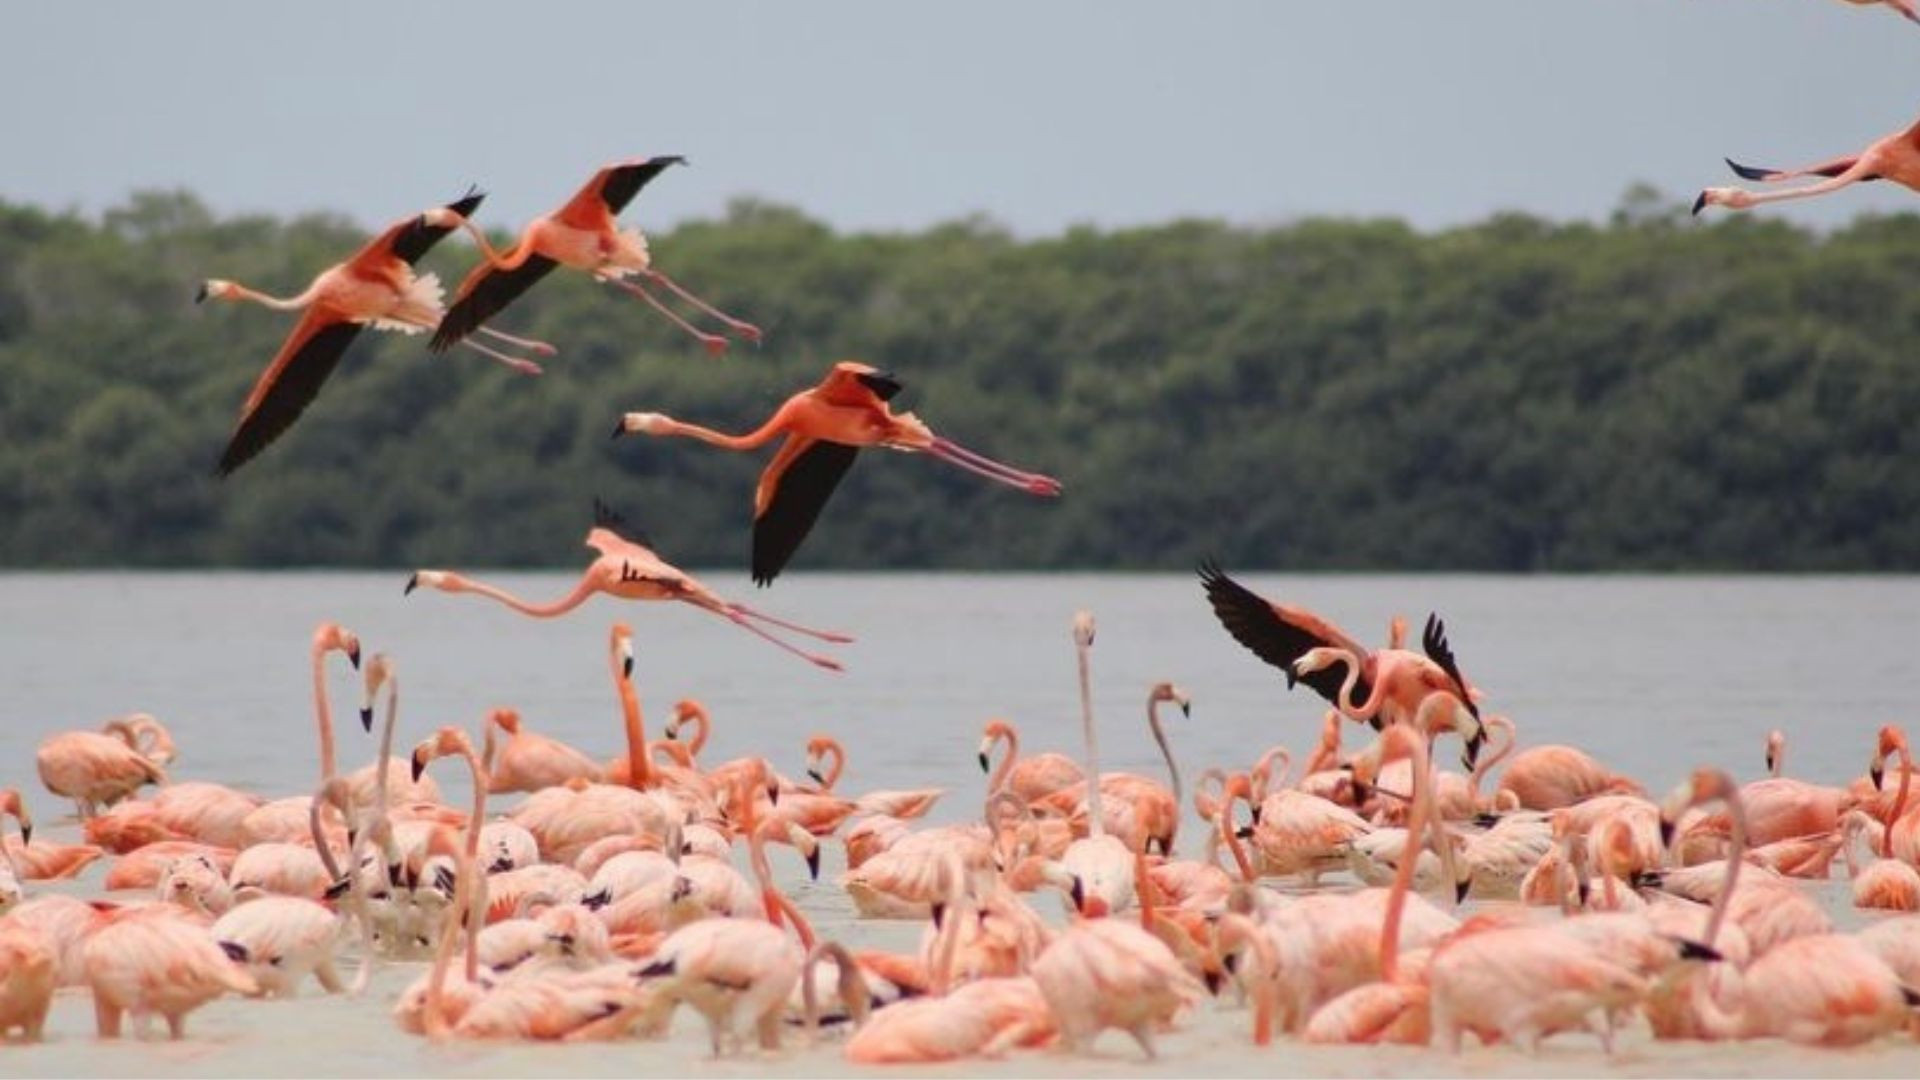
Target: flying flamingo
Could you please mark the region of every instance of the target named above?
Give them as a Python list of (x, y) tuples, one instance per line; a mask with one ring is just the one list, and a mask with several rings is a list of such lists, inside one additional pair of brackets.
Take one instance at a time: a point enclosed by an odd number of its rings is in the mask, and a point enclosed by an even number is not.
[[(1330, 622), (1312, 612), (1268, 601), (1232, 579), (1218, 566), (1210, 563), (1200, 566), (1200, 578), (1216, 617), (1231, 635), (1263, 661), (1282, 670), (1290, 687), (1303, 681), (1348, 716), (1379, 728), (1414, 717), (1431, 691), (1448, 691), (1458, 706), (1452, 713), (1436, 709), (1434, 716), (1459, 732), (1466, 741), (1466, 764), (1471, 769), (1485, 738), (1475, 693), (1460, 672), (1440, 619), (1431, 615), (1423, 631), (1423, 655), (1396, 648), (1369, 651)], [(1333, 669), (1344, 664), (1344, 677)]]
[[(602, 782), (604, 775), (600, 765), (583, 753), (562, 742), (522, 728), (519, 712), (509, 708), (496, 708), (489, 714), (482, 752), (493, 794), (531, 792), (546, 787), (562, 785), (576, 777), (592, 783)], [(505, 734), (505, 740), (496, 748), (495, 727)]]
[[(464, 226), (484, 242), (484, 237), (466, 219), (485, 197), (477, 192), (393, 224), (348, 259), (321, 272), (301, 294), (281, 299), (224, 280), (210, 279), (202, 284), (196, 300), (250, 301), (277, 310), (305, 312), (250, 392), (241, 410), (239, 422), (217, 466), (218, 475), (228, 475), (256, 456), (288, 429), (309, 406), (363, 327), (413, 334), (439, 327), (443, 318), (442, 288), (436, 274), (414, 275), (412, 265), (452, 230)], [(537, 364), (469, 341), (470, 347), (526, 375), (541, 373)], [(495, 333), (494, 337), (545, 356), (554, 352), (550, 345)]]
[(680, 600), (715, 614), (820, 667), (839, 672), (842, 665), (830, 658), (805, 652), (755, 624), (760, 622), (832, 643), (846, 644), (854, 640), (846, 635), (815, 630), (768, 616), (742, 604), (723, 600), (690, 575), (659, 558), (640, 535), (632, 531), (618, 515), (596, 503), (596, 526), (587, 533), (586, 544), (600, 553), (568, 595), (544, 605), (530, 604), (496, 587), (447, 571), (419, 570), (408, 580), (405, 593), (423, 585), (447, 593), (472, 592), (491, 598), (526, 615), (538, 618), (554, 618), (579, 606), (597, 592), (628, 600)]
[(42, 782), (53, 794), (74, 800), (82, 821), (94, 817), (100, 806), (109, 806), (131, 795), (146, 783), (164, 784), (167, 776), (161, 766), (136, 749), (137, 740), (128, 717), (107, 722), (102, 732), (75, 731), (53, 735), (42, 741), (36, 753), (37, 769)]
[(123, 1014), (131, 1010), (138, 1024), (155, 1012), (166, 1018), (172, 1039), (183, 1039), (187, 1014), (224, 993), (257, 994), (257, 983), (214, 941), (200, 921), (168, 905), (121, 908), (105, 914), (101, 925), (88, 936), (81, 951), (87, 980), (93, 992), (99, 1037), (119, 1038)]
[(557, 265), (574, 268), (643, 299), (696, 339), (715, 357), (727, 351), (726, 338), (699, 331), (629, 276), (660, 286), (718, 320), (744, 339), (758, 343), (763, 335), (757, 327), (717, 310), (653, 267), (646, 239), (638, 230), (617, 228), (616, 217), (644, 186), (672, 165), (685, 163), (683, 156), (665, 156), (622, 161), (603, 167), (561, 208), (529, 224), (512, 250), (498, 254), (476, 233), (486, 259), (460, 285), (454, 302), (435, 335), (432, 346), (438, 352), (461, 340), (498, 314)]
[(1727, 160), (1728, 167), (1744, 179), (1768, 183), (1800, 177), (1818, 176), (1827, 178), (1813, 184), (1786, 190), (1754, 192), (1738, 187), (1706, 187), (1696, 199), (1692, 212), (1697, 215), (1706, 207), (1716, 205), (1739, 210), (1766, 203), (1819, 196), (1859, 182), (1886, 179), (1920, 192), (1920, 121), (1911, 126), (1878, 139), (1858, 153), (1790, 170), (1779, 170), (1746, 166)]
[[(985, 725), (978, 755), (981, 771), (987, 772), (992, 768), (987, 784), (989, 794), (1006, 789), (1027, 803), (1036, 802), (1058, 791), (1085, 781), (1080, 767), (1070, 756), (1054, 751), (1020, 757), (1018, 731), (1007, 720), (993, 719)], [(1006, 753), (997, 767), (990, 767), (990, 753), (996, 742), (1006, 743)]]
[(1845, 1), (1856, 6), (1863, 6), (1884, 5), (1910, 21), (1920, 23), (1920, 10), (1916, 10), (1913, 0), (1847, 0)]
[(1039, 496), (1054, 497), (1062, 492), (1058, 480), (998, 463), (936, 434), (913, 413), (893, 414), (888, 403), (902, 388), (891, 376), (865, 364), (845, 360), (834, 365), (817, 386), (793, 395), (760, 427), (743, 435), (730, 435), (653, 412), (626, 412), (612, 434), (616, 438), (631, 431), (656, 436), (687, 436), (730, 450), (753, 450), (784, 434), (785, 440), (760, 477), (755, 493), (752, 570), (756, 585), (769, 585), (797, 550), (861, 448), (878, 447), (928, 454), (961, 468)]

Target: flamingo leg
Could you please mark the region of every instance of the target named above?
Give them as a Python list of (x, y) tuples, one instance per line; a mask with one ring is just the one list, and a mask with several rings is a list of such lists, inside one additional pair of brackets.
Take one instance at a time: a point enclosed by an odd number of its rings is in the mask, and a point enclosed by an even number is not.
[(557, 349), (549, 343), (533, 339), (521, 337), (496, 330), (490, 327), (480, 326), (478, 332), (512, 345), (526, 349), (538, 355), (550, 357), (557, 354)]
[(474, 350), (520, 373), (532, 376), (537, 376), (543, 374), (543, 369), (535, 362), (521, 358), (513, 357), (467, 338), (462, 338), (459, 344)]
[(721, 322), (744, 338), (756, 344), (762, 341), (764, 335), (758, 327), (721, 311), (680, 285), (663, 272), (650, 269), (645, 272), (649, 279), (665, 287), (674, 294), (710, 316)]
[(853, 643), (853, 637), (835, 632), (818, 630), (777, 618), (741, 604), (731, 604), (730, 607), (733, 612), (777, 627), (799, 633), (824, 641), (839, 644)]
[(728, 346), (727, 338), (703, 332), (685, 320), (652, 294), (637, 284), (613, 277), (601, 277), (602, 281), (615, 286), (644, 300), (676, 325), (701, 342), (709, 354), (716, 357), (724, 355)]
[(1050, 477), (1017, 469), (966, 449), (947, 439), (936, 436), (926, 452), (944, 461), (988, 478), (1026, 491), (1031, 494), (1048, 497), (1058, 496), (1062, 489), (1058, 481)]
[(755, 625), (736, 610), (724, 609), (720, 613), (737, 625), (790, 653), (800, 657), (817, 666), (837, 672), (844, 671), (843, 667), (836, 660), (807, 652)]

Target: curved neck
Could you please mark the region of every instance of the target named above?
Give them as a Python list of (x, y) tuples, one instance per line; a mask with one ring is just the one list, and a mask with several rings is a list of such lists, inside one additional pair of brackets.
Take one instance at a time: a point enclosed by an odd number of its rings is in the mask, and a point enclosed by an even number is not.
[[(440, 1039), (450, 1033), (450, 1026), (444, 1014), (444, 986), (456, 944), (461, 933), (464, 912), (469, 911), (468, 894), (472, 890), (475, 865), (463, 850), (456, 854), (456, 878), (455, 895), (445, 914), (423, 1008), (423, 1027), (429, 1038)], [(475, 955), (472, 945), (477, 939), (477, 924), (468, 935), (470, 961)], [(468, 967), (468, 977), (471, 982), (477, 972), (477, 967)]]
[(309, 827), (316, 851), (330, 882), (341, 880), (342, 871), (334, 856), (324, 830), (323, 819), (324, 808), (328, 803), (328, 795), (332, 784), (325, 782), (309, 801)]
[[(1291, 777), (1292, 763), (1290, 751), (1283, 746), (1276, 746), (1264, 753), (1250, 774), (1251, 788), (1250, 801), (1256, 805), (1264, 800), (1270, 790), (1287, 788)], [(1281, 762), (1279, 779), (1275, 781), (1271, 777), (1273, 762), (1276, 757)]]
[(1160, 698), (1150, 697), (1148, 704), (1148, 721), (1151, 733), (1162, 754), (1169, 772), (1175, 807), (1181, 806), (1184, 801), (1182, 781), (1175, 759), (1163, 729), (1159, 716)]
[(1480, 808), (1480, 790), (1485, 776), (1511, 753), (1516, 743), (1516, 730), (1512, 722), (1505, 716), (1489, 715), (1484, 723), (1488, 728), (1504, 734), (1504, 738), (1496, 752), (1482, 757), (1472, 770), (1469, 777), (1469, 789), (1475, 809)]
[(1730, 820), (1730, 847), (1726, 857), (1727, 867), (1720, 894), (1715, 899), (1705, 935), (1705, 944), (1712, 948), (1716, 944), (1718, 932), (1725, 919), (1729, 903), (1732, 899), (1747, 849), (1748, 839), (1747, 819), (1744, 804), (1736, 788), (1730, 784), (1724, 799)]
[(761, 887), (762, 903), (769, 921), (777, 926), (790, 921), (803, 949), (812, 949), (817, 940), (810, 922), (776, 886), (764, 848), (761, 828), (755, 828), (749, 836), (749, 850), (752, 869)]
[(789, 423), (789, 405), (783, 405), (772, 417), (757, 429), (740, 435), (730, 435), (716, 430), (670, 418), (664, 418), (665, 435), (689, 437), (709, 444), (732, 450), (748, 450), (758, 448), (786, 430)]
[(653, 768), (648, 755), (641, 708), (637, 693), (624, 669), (623, 661), (617, 649), (611, 655), (612, 671), (621, 705), (629, 768), (628, 785), (635, 790), (645, 790), (654, 786)]
[(325, 679), (324, 661), (327, 649), (321, 641), (316, 639), (311, 649), (311, 662), (316, 720), (319, 736), (321, 779), (323, 783), (337, 775), (335, 743)]
[(697, 757), (707, 743), (710, 733), (710, 716), (704, 705), (696, 701), (685, 702), (687, 718), (681, 726), (692, 725), (695, 733), (687, 740), (687, 749), (690, 757)]
[(988, 783), (989, 793), (1001, 791), (1008, 781), (1016, 760), (1019, 748), (1016, 730), (1009, 725), (996, 730), (995, 739), (1006, 743), (1006, 754), (993, 772)]
[(1150, 933), (1154, 933), (1156, 921), (1155, 908), (1160, 901), (1146, 859), (1146, 844), (1149, 838), (1145, 830), (1139, 830), (1138, 843), (1131, 852), (1133, 864), (1136, 897), (1140, 910), (1140, 927)]
[(1089, 811), (1089, 837), (1096, 839), (1105, 835), (1095, 724), (1091, 707), (1088, 646), (1076, 642), (1079, 684), (1082, 708), (1083, 730), (1087, 762), (1087, 803)]
[(845, 764), (845, 750), (838, 740), (831, 739), (821, 748), (821, 756), (832, 755), (832, 767), (826, 773), (821, 782), (824, 790), (832, 791), (843, 771)]
[(1407, 893), (1411, 886), (1418, 857), (1418, 839), (1431, 816), (1430, 765), (1426, 739), (1417, 725), (1390, 726), (1382, 737), (1382, 742), (1399, 741), (1406, 744), (1412, 768), (1413, 803), (1406, 824), (1406, 841), (1389, 896), (1379, 949), (1383, 982), (1392, 982), (1396, 980), (1400, 930)]
[(1856, 849), (1867, 819), (1857, 811), (1850, 811), (1841, 822), (1842, 852), (1849, 880), (1857, 879), (1860, 869)]
[[(466, 975), (469, 982), (477, 981), (477, 943), (480, 930), (486, 925), (487, 889), (478, 862), (479, 835), (485, 819), (485, 808), (490, 779), (470, 744), (465, 744), (458, 751), (469, 767), (473, 791), (473, 807), (467, 829), (457, 881), (459, 886), (469, 891)], [(460, 906), (457, 901), (453, 908), (457, 911)]]
[(1302, 767), (1303, 776), (1334, 767), (1337, 763), (1341, 745), (1340, 732), (1341, 717), (1337, 710), (1329, 710), (1323, 723), (1321, 740)]
[(583, 576), (570, 593), (550, 603), (538, 605), (524, 601), (500, 588), (486, 583), (470, 579), (462, 579), (462, 591), (468, 591), (489, 597), (523, 614), (539, 618), (555, 617), (570, 611), (584, 603), (598, 589), (590, 571)]
[(506, 270), (516, 269), (518, 265), (493, 246), (484, 232), (469, 219), (462, 216), (461, 225), (474, 240), (486, 262), (497, 269)]
[(1900, 766), (1901, 776), (1894, 804), (1885, 822), (1881, 855), (1885, 857), (1893, 857), (1892, 841), (1895, 824), (1904, 812), (1909, 794), (1912, 770), (1910, 753), (1904, 738), (1896, 746)]
[(309, 306), (317, 294), (318, 284), (317, 280), (305, 290), (293, 297), (279, 298), (245, 286), (235, 285), (235, 299), (243, 299), (275, 310), (288, 311), (300, 310)]
[(1236, 801), (1246, 797), (1248, 793), (1246, 789), (1228, 782), (1215, 823), (1218, 837), (1227, 848), (1243, 881), (1250, 885), (1255, 884), (1258, 876), (1236, 834), (1233, 827), (1232, 808)]
[(1335, 652), (1346, 665), (1347, 673), (1341, 685), (1338, 695), (1337, 706), (1342, 713), (1358, 721), (1370, 721), (1379, 711), (1384, 697), (1376, 686), (1364, 705), (1355, 705), (1352, 698), (1360, 676), (1361, 667), (1358, 657), (1349, 650), (1335, 648)]

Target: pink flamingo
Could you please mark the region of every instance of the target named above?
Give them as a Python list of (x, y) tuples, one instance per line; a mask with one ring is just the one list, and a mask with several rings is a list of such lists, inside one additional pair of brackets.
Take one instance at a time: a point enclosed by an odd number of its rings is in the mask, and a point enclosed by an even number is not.
[(1697, 215), (1708, 206), (1722, 206), (1739, 211), (1765, 203), (1820, 196), (1856, 183), (1884, 179), (1920, 192), (1920, 122), (1876, 140), (1860, 152), (1788, 171), (1744, 166), (1727, 159), (1728, 166), (1742, 178), (1767, 183), (1801, 177), (1820, 176), (1826, 178), (1809, 186), (1755, 193), (1739, 187), (1708, 187), (1699, 194), (1691, 211)]
[(56, 953), (47, 938), (34, 927), (10, 918), (0, 918), (0, 1040), (17, 1028), (24, 1040), (37, 1042), (41, 1039), (57, 982)]
[(1171, 1021), (1176, 1014), (1205, 997), (1205, 989), (1160, 939), (1133, 923), (1112, 919), (1081, 919), (1056, 938), (1034, 962), (1031, 974), (1047, 1003), (1068, 1052), (1087, 1053), (1094, 1038), (1105, 1028), (1118, 1028), (1132, 1037), (1149, 1061), (1157, 1057), (1154, 1032)]
[(155, 820), (167, 829), (207, 845), (237, 849), (247, 843), (243, 823), (247, 815), (262, 805), (262, 798), (223, 785), (201, 781), (185, 781), (168, 784), (155, 793), (150, 805)]
[[(1168, 767), (1170, 787), (1134, 773), (1102, 773), (1100, 781), (1102, 800), (1124, 805), (1124, 813), (1108, 818), (1104, 828), (1117, 834), (1129, 848), (1137, 847), (1136, 839), (1159, 843), (1162, 856), (1171, 856), (1179, 822), (1183, 789), (1178, 768), (1160, 720), (1158, 706), (1167, 701), (1178, 705), (1184, 715), (1190, 715), (1190, 702), (1185, 692), (1167, 681), (1151, 686), (1147, 703), (1147, 723)], [(1088, 800), (1085, 780), (1037, 801), (1034, 808), (1073, 817)]]
[(156, 886), (170, 863), (178, 859), (197, 857), (206, 859), (224, 883), (237, 853), (234, 849), (204, 844), (194, 841), (164, 841), (145, 846), (119, 857), (110, 868), (101, 886), (108, 891), (151, 889)]
[(1047, 1040), (1055, 1031), (1047, 1000), (1032, 976), (987, 978), (964, 984), (943, 997), (913, 999), (875, 1012), (845, 1046), (845, 1059), (859, 1064), (882, 1065), (952, 1061), (978, 1055), (996, 1055), (1016, 1045), (1032, 1045)]
[[(1202, 564), (1199, 574), (1215, 615), (1233, 637), (1268, 664), (1281, 668), (1290, 686), (1303, 681), (1350, 718), (1379, 727), (1414, 718), (1429, 694), (1442, 690), (1454, 698), (1455, 710), (1434, 710), (1433, 719), (1459, 732), (1466, 743), (1466, 765), (1472, 768), (1484, 740), (1476, 694), (1461, 673), (1439, 617), (1431, 615), (1423, 631), (1423, 655), (1396, 647), (1370, 652), (1330, 622), (1313, 613), (1266, 600), (1233, 580), (1215, 564)], [(1344, 678), (1332, 669), (1344, 664)]]
[[(1135, 901), (1133, 853), (1122, 839), (1107, 832), (1102, 803), (1104, 796), (1099, 783), (1087, 785), (1088, 835), (1071, 843), (1058, 861), (1059, 870), (1070, 880), (1075, 904), (1083, 915), (1100, 916), (1119, 912)], [(1085, 777), (1099, 777), (1096, 730), (1091, 703), (1089, 655), (1096, 631), (1092, 614), (1082, 610), (1073, 617), (1072, 630), (1076, 651), (1085, 753)]]
[[(870, 791), (854, 800), (856, 812), (866, 814), (879, 814), (901, 819), (914, 819), (924, 816), (945, 792), (944, 788)], [(821, 788), (822, 793), (832, 793), (846, 765), (846, 752), (840, 741), (826, 734), (811, 737), (807, 746), (808, 774)], [(821, 771), (831, 757), (831, 766)]]
[(557, 265), (577, 269), (646, 301), (679, 327), (699, 340), (711, 355), (719, 356), (727, 349), (727, 339), (697, 330), (630, 277), (661, 286), (755, 344), (762, 336), (759, 329), (714, 308), (653, 267), (646, 239), (638, 230), (618, 228), (616, 217), (645, 185), (670, 166), (686, 161), (677, 155), (625, 160), (602, 167), (563, 207), (529, 223), (512, 250), (499, 254), (476, 232), (486, 259), (460, 285), (454, 302), (435, 334), (431, 348), (439, 352), (462, 340), (500, 312)]
[(340, 917), (313, 899), (290, 896), (267, 896), (240, 903), (219, 917), (211, 929), (213, 938), (228, 955), (244, 966), (265, 996), (295, 997), (299, 984), (311, 973), (328, 993), (340, 993), (345, 987), (333, 965), (333, 951), (342, 928)]
[[(449, 915), (449, 934), (455, 933), (464, 912), (465, 925), (468, 929), (465, 974), (468, 984), (477, 980), (477, 929), (484, 924), (488, 903), (486, 878), (478, 871), (477, 860), (480, 830), (484, 820), (489, 784), (483, 765), (463, 730), (453, 726), (443, 726), (431, 737), (416, 744), (410, 756), (413, 775), (417, 779), (430, 761), (443, 756), (460, 756), (468, 766), (473, 789), (473, 807), (470, 813), (464, 842), (457, 853), (456, 898)], [(436, 830), (429, 846), (444, 846), (446, 833)]]
[[(605, 774), (599, 764), (580, 751), (560, 741), (523, 729), (518, 711), (510, 708), (496, 708), (489, 714), (482, 752), (493, 793), (530, 792), (546, 787), (562, 785), (575, 777), (591, 783), (602, 783)], [(496, 749), (495, 727), (506, 736)]]
[(802, 543), (836, 487), (862, 448), (882, 447), (907, 452), (923, 452), (965, 470), (1037, 496), (1057, 497), (1062, 489), (1057, 479), (1003, 465), (936, 434), (913, 413), (894, 414), (888, 403), (902, 387), (892, 376), (863, 363), (844, 361), (834, 365), (820, 383), (789, 398), (768, 421), (752, 432), (734, 436), (651, 412), (625, 413), (613, 433), (614, 439), (632, 431), (660, 437), (685, 436), (733, 451), (755, 450), (780, 435), (786, 438), (759, 478), (754, 501), (752, 576), (758, 585), (770, 585)]
[(603, 505), (596, 505), (596, 526), (587, 533), (586, 544), (600, 553), (568, 595), (544, 605), (530, 604), (494, 586), (448, 571), (420, 570), (410, 577), (404, 592), (423, 586), (450, 593), (473, 592), (493, 599), (521, 613), (538, 618), (556, 617), (577, 608), (598, 591), (627, 600), (679, 600), (720, 616), (791, 653), (829, 670), (842, 670), (838, 661), (801, 650), (757, 625), (756, 621), (833, 643), (852, 642), (847, 635), (815, 630), (766, 615), (744, 605), (724, 600), (693, 577), (659, 558), (646, 541)]
[(1872, 858), (1864, 867), (1855, 859), (1859, 840), (1873, 821), (1864, 811), (1852, 810), (1841, 817), (1842, 847), (1850, 881), (1853, 903), (1858, 908), (1911, 912), (1920, 911), (1920, 871), (1902, 860), (1890, 858)]
[[(411, 265), (455, 228), (464, 226), (484, 243), (484, 238), (466, 219), (484, 197), (476, 191), (459, 200), (393, 224), (350, 258), (321, 272), (301, 295), (280, 299), (223, 280), (209, 279), (201, 287), (195, 300), (251, 301), (276, 310), (305, 312), (273, 359), (258, 378), (241, 409), (240, 418), (216, 469), (222, 477), (241, 467), (283, 434), (309, 406), (363, 327), (414, 334), (440, 326), (443, 317), (442, 288), (436, 274), (415, 275)], [(526, 374), (540, 374), (539, 365), (469, 342), (476, 351)], [(547, 344), (496, 334), (502, 340), (546, 354), (554, 352)]]
[(165, 1017), (172, 1039), (183, 1039), (187, 1014), (224, 993), (257, 994), (260, 987), (209, 935), (203, 923), (167, 905), (122, 908), (104, 914), (103, 923), (88, 936), (81, 952), (87, 980), (93, 992), (99, 1037), (119, 1038), (123, 1014), (131, 1010), (138, 1024), (155, 1012)]
[(429, 776), (413, 777), (407, 760), (391, 755), (391, 733), (397, 716), (398, 681), (395, 663), (389, 655), (382, 653), (370, 658), (363, 671), (363, 695), (359, 714), (363, 730), (371, 733), (375, 703), (382, 688), (387, 692), (385, 726), (377, 759), (347, 775), (349, 803), (340, 809), (364, 810), (378, 804), (385, 807), (440, 803), (441, 793), (437, 783)]
[(91, 844), (71, 845), (31, 842), (32, 822), (17, 788), (0, 789), (0, 813), (11, 815), (19, 826), (20, 837), (6, 836), (4, 840), (4, 857), (22, 880), (63, 880), (75, 877), (87, 866), (105, 854), (102, 848)]
[(82, 821), (93, 817), (101, 806), (109, 806), (127, 797), (146, 784), (165, 784), (166, 776), (162, 766), (140, 752), (129, 718), (120, 718), (105, 725), (104, 732), (67, 732), (51, 736), (41, 742), (36, 755), (37, 769), (42, 782), (52, 794), (74, 800)]
[(212, 858), (197, 853), (171, 859), (154, 885), (160, 902), (174, 904), (212, 920), (227, 912), (233, 906), (233, 892), (219, 864)]
[[(1540, 1039), (1555, 1030), (1586, 1026), (1593, 1012), (1625, 1008), (1646, 995), (1648, 981), (1593, 947), (1550, 926), (1523, 926), (1463, 935), (1437, 948), (1428, 967), (1432, 1036), (1451, 1053), (1458, 1054), (1465, 1029), (1511, 1041), (1531, 1053), (1537, 1052)], [(1611, 1029), (1602, 1029), (1602, 1041), (1611, 1053)]]
[(1643, 796), (1644, 789), (1630, 778), (1614, 773), (1577, 747), (1548, 744), (1531, 747), (1514, 755), (1495, 790), (1500, 793), (1511, 793), (1523, 809), (1546, 811), (1574, 805), (1596, 797), (1609, 794)]
[(1020, 757), (1018, 732), (1007, 720), (993, 719), (985, 725), (979, 751), (979, 761), (982, 772), (989, 772), (992, 748), (999, 742), (1006, 742), (1006, 753), (997, 767), (993, 767), (986, 787), (990, 794), (1006, 788), (1026, 802), (1033, 803), (1061, 790), (1085, 782), (1078, 763), (1066, 754), (1050, 752)]

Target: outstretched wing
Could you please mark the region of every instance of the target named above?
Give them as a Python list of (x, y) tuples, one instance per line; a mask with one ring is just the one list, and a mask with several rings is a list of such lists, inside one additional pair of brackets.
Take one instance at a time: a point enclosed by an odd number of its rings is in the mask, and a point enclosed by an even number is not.
[[(1744, 179), (1762, 182), (1774, 182), (1792, 178), (1809, 176), (1836, 177), (1854, 166), (1858, 160), (1858, 155), (1849, 155), (1816, 164), (1788, 170), (1784, 170), (1744, 165), (1729, 159), (1723, 159), (1731, 170)], [(1861, 177), (1863, 183), (1881, 178), (1877, 174)]]
[(685, 164), (686, 158), (677, 154), (630, 161), (608, 166), (599, 171), (575, 199), (580, 199), (592, 194), (604, 203), (608, 213), (618, 216), (646, 185), (672, 165)]
[(751, 575), (758, 586), (768, 585), (783, 569), (812, 528), (827, 501), (858, 455), (858, 447), (818, 440), (794, 457), (774, 481), (773, 493), (765, 510), (754, 519)]
[[(1199, 567), (1200, 578), (1217, 618), (1230, 635), (1264, 661), (1283, 670), (1289, 687), (1304, 682), (1329, 701), (1338, 705), (1339, 692), (1348, 672), (1341, 666), (1326, 668), (1297, 678), (1291, 665), (1309, 650), (1320, 646), (1346, 649), (1364, 664), (1367, 651), (1330, 623), (1312, 613), (1268, 601), (1230, 578), (1218, 565), (1208, 561)], [(1355, 703), (1365, 703), (1373, 694), (1369, 681), (1362, 674), (1352, 692)]]
[(455, 301), (442, 319), (430, 344), (432, 351), (441, 352), (463, 339), (499, 313), (558, 265), (553, 259), (530, 253), (520, 265), (510, 270), (498, 269), (486, 261), (477, 267), (461, 285)]
[[(348, 261), (353, 263), (378, 262), (392, 256), (412, 265), (448, 234), (453, 231), (453, 227), (428, 225), (418, 214), (394, 224), (368, 242)], [(468, 218), (486, 196), (476, 188), (470, 188), (467, 194), (454, 202), (446, 204), (446, 208)]]
[(654, 546), (650, 538), (641, 530), (631, 524), (627, 519), (598, 497), (594, 497), (594, 510), (595, 526), (606, 529), (625, 541), (650, 549)]
[(228, 475), (262, 451), (290, 427), (316, 396), (361, 328), (357, 323), (342, 320), (321, 308), (309, 308), (265, 371), (259, 376), (242, 409), (240, 420), (215, 470), (219, 476)]
[(1474, 717), (1479, 720), (1480, 713), (1469, 692), (1468, 685), (1461, 672), (1446, 636), (1444, 623), (1435, 613), (1431, 613), (1423, 630), (1422, 644), (1425, 654), (1440, 667), (1455, 684), (1459, 698)]

